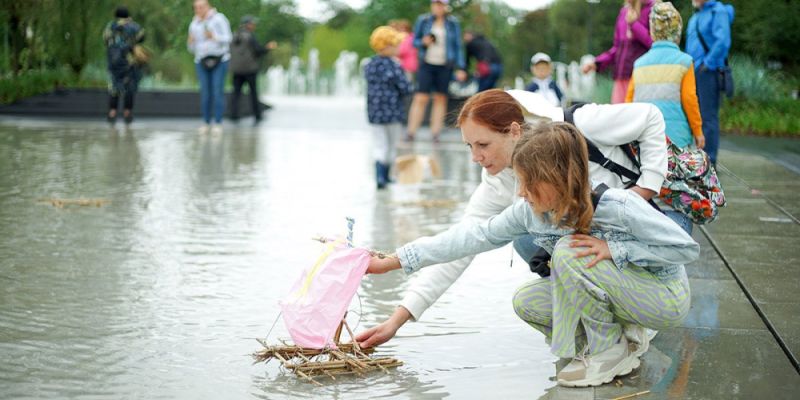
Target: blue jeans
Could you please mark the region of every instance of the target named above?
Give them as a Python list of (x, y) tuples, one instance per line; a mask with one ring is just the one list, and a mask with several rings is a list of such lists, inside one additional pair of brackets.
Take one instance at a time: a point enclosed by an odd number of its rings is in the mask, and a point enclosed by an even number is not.
[(214, 122), (218, 124), (222, 122), (225, 104), (224, 93), (224, 87), (225, 79), (228, 67), (228, 60), (220, 63), (212, 69), (206, 69), (199, 63), (195, 63), (196, 70), (198, 79), (200, 83), (201, 101), (201, 109), (205, 123), (207, 124), (211, 123), (212, 115), (213, 110)]
[(720, 138), (719, 121), (719, 112), (721, 96), (719, 82), (719, 71), (706, 70), (704, 71), (696, 70), (696, 87), (702, 122), (702, 127), (705, 138), (705, 145), (704, 149), (713, 164), (716, 164)]
[(662, 209), (667, 217), (668, 217), (678, 224), (687, 234), (691, 235), (693, 228), (693, 224), (689, 217), (684, 214), (677, 211), (668, 206), (662, 206)]
[(478, 83), (479, 85), (478, 90), (479, 92), (494, 88), (496, 84), (503, 72), (503, 65), (498, 63), (491, 63), (490, 66), (490, 73), (484, 77), (478, 78)]

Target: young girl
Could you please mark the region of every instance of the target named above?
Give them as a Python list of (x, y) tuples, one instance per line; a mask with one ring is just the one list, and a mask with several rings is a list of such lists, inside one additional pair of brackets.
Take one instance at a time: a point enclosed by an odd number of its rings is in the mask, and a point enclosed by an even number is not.
[(368, 273), (381, 273), (401, 268), (409, 275), (423, 267), (498, 248), (523, 235), (532, 234), (536, 243), (552, 253), (550, 278), (534, 281), (522, 287), (528, 298), (523, 302), (515, 302), (515, 310), (520, 317), (547, 336), (554, 355), (575, 358), (557, 374), (558, 384), (566, 386), (592, 386), (611, 381), (616, 376), (628, 373), (639, 365), (639, 360), (629, 348), (621, 323), (632, 323), (656, 329), (678, 326), (688, 313), (690, 300), (688, 282), (683, 265), (697, 258), (700, 248), (681, 228), (631, 191), (611, 188), (602, 193), (595, 211), (592, 205), (586, 142), (576, 128), (567, 123), (546, 123), (520, 138), (512, 154), (512, 167), (520, 182), (519, 200), (499, 215), (481, 223), (467, 220), (434, 237), (421, 238), (397, 249), (397, 258), (372, 258)]

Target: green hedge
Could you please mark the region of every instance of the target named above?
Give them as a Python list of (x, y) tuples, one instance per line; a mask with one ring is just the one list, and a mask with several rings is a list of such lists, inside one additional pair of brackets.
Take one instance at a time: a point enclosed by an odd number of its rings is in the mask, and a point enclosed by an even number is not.
[(748, 100), (739, 98), (725, 103), (721, 109), (720, 117), (721, 131), (739, 134), (752, 134), (760, 136), (784, 136), (800, 138), (800, 101), (788, 98), (765, 101)]

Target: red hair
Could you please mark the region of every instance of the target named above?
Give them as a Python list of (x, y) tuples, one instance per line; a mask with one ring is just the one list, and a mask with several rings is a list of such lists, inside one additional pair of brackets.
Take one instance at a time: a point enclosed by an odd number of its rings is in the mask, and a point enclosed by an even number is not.
[(456, 126), (460, 127), (465, 121), (469, 119), (496, 132), (504, 133), (508, 133), (512, 122), (516, 122), (521, 126), (525, 125), (523, 110), (522, 106), (510, 95), (503, 90), (499, 89), (491, 89), (479, 93), (471, 97), (466, 101), (461, 110), (458, 117)]

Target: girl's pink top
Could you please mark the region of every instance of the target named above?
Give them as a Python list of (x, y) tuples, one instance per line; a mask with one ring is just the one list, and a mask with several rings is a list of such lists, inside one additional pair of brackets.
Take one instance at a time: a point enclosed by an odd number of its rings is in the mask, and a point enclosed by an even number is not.
[(418, 50), (413, 45), (413, 35), (409, 34), (405, 38), (399, 45), (397, 56), (404, 71), (415, 73), (418, 68)]

